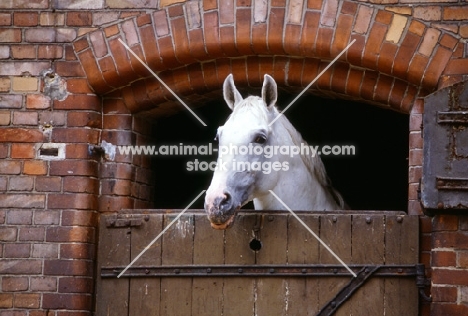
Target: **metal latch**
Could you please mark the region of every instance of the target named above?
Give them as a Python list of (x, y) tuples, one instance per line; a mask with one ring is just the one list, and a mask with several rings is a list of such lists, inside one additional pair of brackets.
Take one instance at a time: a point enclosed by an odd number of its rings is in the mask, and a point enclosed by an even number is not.
[(106, 218), (106, 227), (109, 228), (115, 228), (134, 227), (142, 226), (143, 220), (147, 221), (149, 220), (149, 216), (138, 215), (128, 214), (122, 215), (124, 214), (119, 214), (111, 216), (110, 216)]

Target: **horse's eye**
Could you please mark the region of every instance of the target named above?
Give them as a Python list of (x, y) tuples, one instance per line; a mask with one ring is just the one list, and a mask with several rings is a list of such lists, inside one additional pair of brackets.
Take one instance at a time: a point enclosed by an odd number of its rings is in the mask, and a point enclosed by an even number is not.
[(266, 141), (267, 140), (265, 136), (263, 135), (257, 135), (254, 140), (254, 143), (260, 144), (264, 144)]

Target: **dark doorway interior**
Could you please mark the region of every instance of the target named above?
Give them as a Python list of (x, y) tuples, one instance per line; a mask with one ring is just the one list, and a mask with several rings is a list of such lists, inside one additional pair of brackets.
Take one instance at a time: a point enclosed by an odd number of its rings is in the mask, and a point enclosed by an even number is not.
[[(324, 145), (354, 145), (356, 149), (356, 156), (321, 156), (334, 185), (342, 194), (352, 209), (359, 210), (407, 210), (408, 164), (408, 115), (402, 114), (365, 104), (343, 100), (325, 99), (313, 96), (303, 96), (285, 114), (309, 144)], [(207, 161), (217, 160), (215, 156), (156, 156), (154, 160), (154, 168), (156, 176), (156, 197), (155, 208), (184, 208), (202, 190), (208, 188), (212, 175), (212, 171), (187, 171), (187, 163), (196, 159)], [(181, 143), (189, 145), (206, 145), (211, 142), (216, 146), (213, 140), (218, 126), (224, 123), (230, 112), (223, 100), (216, 100), (194, 111), (207, 123), (208, 127), (203, 127), (188, 111), (182, 110), (176, 115), (159, 120), (156, 130), (157, 145), (177, 145)], [(286, 106), (295, 96), (280, 92), (279, 108)], [(203, 198), (201, 198), (190, 208), (203, 208)]]

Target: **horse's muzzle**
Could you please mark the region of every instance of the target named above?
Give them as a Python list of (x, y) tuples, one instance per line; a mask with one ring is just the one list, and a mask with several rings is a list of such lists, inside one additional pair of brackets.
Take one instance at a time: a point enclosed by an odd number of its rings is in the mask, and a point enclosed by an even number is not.
[(218, 196), (211, 202), (207, 200), (205, 202), (205, 211), (207, 212), (212, 228), (223, 230), (231, 227), (234, 222), (236, 212), (240, 207), (235, 206), (233, 202), (230, 194), (226, 193), (222, 196)]

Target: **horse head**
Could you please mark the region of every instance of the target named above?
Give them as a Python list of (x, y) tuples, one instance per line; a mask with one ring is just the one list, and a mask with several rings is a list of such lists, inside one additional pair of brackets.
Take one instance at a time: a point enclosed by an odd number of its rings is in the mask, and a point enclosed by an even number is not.
[(233, 112), (223, 126), (219, 127), (216, 138), (219, 143), (219, 149), (217, 165), (211, 184), (207, 191), (205, 201), (205, 209), (213, 228), (220, 229), (226, 229), (233, 224), (237, 210), (253, 199), (255, 195), (261, 193), (258, 187), (254, 185), (262, 177), (266, 175), (261, 169), (264, 157), (255, 153), (270, 142), (271, 129), (269, 123), (272, 117), (278, 113), (275, 106), (277, 98), (277, 85), (271, 76), (265, 74), (262, 90), (261, 97), (251, 96), (244, 99), (236, 88), (231, 74), (224, 80), (223, 91), (225, 102)]

